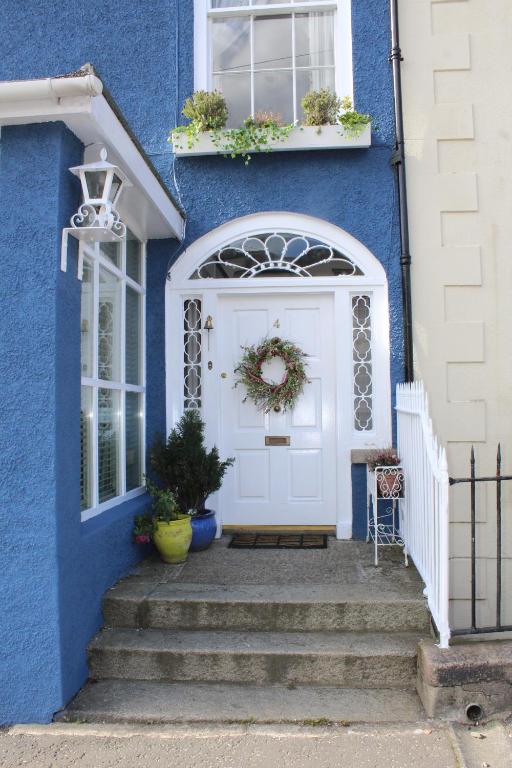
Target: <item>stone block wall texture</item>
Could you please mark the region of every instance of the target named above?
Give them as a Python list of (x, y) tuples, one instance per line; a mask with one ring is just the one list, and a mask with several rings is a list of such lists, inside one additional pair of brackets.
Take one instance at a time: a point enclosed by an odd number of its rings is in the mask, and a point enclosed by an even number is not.
[[(59, 124), (4, 129), (1, 137), (2, 253), (0, 261), (3, 315), (0, 372), (5, 391), (0, 440), (8, 471), (3, 474), (1, 526), (5, 533), (2, 565), (10, 614), (2, 626), (10, 656), (2, 661), (4, 676), (2, 721), (46, 720), (75, 693), (86, 678), (86, 644), (101, 623), (100, 595), (141, 556), (130, 543), (131, 520), (146, 500), (134, 500), (80, 525), (79, 500), (79, 285), (73, 272), (73, 257), (67, 275), (59, 271), (60, 233), (78, 204), (78, 191), (67, 169), (81, 160), (83, 147)], [(353, 2), (353, 71), (356, 108), (373, 115), (379, 127), (370, 150), (282, 153), (256, 157), (247, 169), (242, 162), (213, 158), (174, 160), (167, 138), (170, 129), (179, 122), (182, 102), (193, 90), (193, 0), (154, 0), (150, 4), (127, 0), (116, 7), (94, 0), (85, 5), (77, 0), (36, 0), (28, 4), (5, 0), (2, 5), (0, 80), (46, 77), (74, 71), (87, 61), (95, 66), (139, 140), (171, 189), (176, 188), (188, 215), (185, 246), (226, 220), (264, 210), (304, 212), (341, 226), (365, 244), (385, 266), (389, 279), (392, 390), (403, 374), (402, 325), (397, 200), (394, 175), (389, 163), (393, 147), (393, 115), (388, 0)], [(164, 283), (167, 267), (178, 255), (175, 242), (162, 241), (148, 246), (147, 355), (147, 438), (165, 428)], [(358, 514), (364, 493), (362, 472), (354, 470), (354, 493)]]
[[(502, 442), (505, 474), (512, 471), (512, 408), (511, 303), (512, 265), (510, 254), (512, 189), (510, 183), (512, 167), (511, 132), (512, 108), (506, 94), (510, 60), (509, 40), (512, 23), (512, 7), (507, 0), (400, 0), (408, 188), (409, 186), (416, 377), (425, 381), (436, 432), (447, 446), (450, 475), (468, 477), (470, 448), (474, 444), (479, 475), (492, 475), (495, 471), (497, 442)], [(451, 618), (456, 627), (470, 626), (470, 508), (468, 487), (460, 486), (451, 490)], [(481, 486), (477, 495), (477, 543), (479, 559), (477, 574), (478, 621), (482, 626), (495, 623), (495, 488)], [(512, 488), (504, 484), (504, 623), (512, 624)]]

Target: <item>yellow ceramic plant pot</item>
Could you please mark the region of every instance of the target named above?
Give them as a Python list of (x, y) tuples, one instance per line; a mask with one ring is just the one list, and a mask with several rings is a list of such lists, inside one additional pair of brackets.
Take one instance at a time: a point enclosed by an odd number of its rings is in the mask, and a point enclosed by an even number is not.
[(158, 521), (156, 527), (153, 537), (154, 542), (164, 562), (174, 564), (181, 563), (186, 561), (188, 552), (192, 537), (192, 529), (190, 519), (188, 515), (180, 515), (179, 519), (170, 522)]

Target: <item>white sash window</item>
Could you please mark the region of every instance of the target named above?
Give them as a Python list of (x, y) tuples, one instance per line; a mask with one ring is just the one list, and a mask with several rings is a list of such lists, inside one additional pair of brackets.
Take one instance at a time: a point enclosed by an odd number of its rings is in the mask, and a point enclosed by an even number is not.
[(342, 96), (352, 96), (352, 78), (350, 0), (287, 0), (283, 2), (268, 0), (195, 0), (195, 89), (218, 90), (224, 94), (229, 108), (229, 126), (239, 126), (247, 116), (260, 112), (278, 113), (286, 124), (302, 119), (301, 99), (309, 91), (327, 87)]
[(80, 416), (81, 438), (81, 477), (80, 498), (83, 521), (123, 500), (142, 492), (144, 465), (144, 340), (145, 266), (144, 245), (129, 231), (126, 241), (121, 243), (82, 243), (84, 267), (81, 295), (81, 409)]

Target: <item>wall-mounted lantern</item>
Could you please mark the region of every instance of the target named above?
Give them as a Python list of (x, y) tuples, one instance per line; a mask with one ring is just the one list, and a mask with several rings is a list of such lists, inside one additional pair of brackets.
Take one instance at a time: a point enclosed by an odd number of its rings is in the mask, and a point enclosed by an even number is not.
[[(66, 272), (67, 266), (67, 248), (68, 236), (71, 235), (77, 239), (92, 242), (118, 242), (126, 238), (126, 225), (122, 222), (116, 209), (121, 194), (124, 188), (132, 184), (119, 167), (107, 161), (107, 149), (102, 148), (100, 154), (100, 160), (70, 168), (70, 172), (79, 177), (82, 187), (83, 201), (70, 220), (71, 227), (64, 228), (62, 235), (61, 269)], [(82, 280), (83, 264), (79, 257), (78, 276)]]

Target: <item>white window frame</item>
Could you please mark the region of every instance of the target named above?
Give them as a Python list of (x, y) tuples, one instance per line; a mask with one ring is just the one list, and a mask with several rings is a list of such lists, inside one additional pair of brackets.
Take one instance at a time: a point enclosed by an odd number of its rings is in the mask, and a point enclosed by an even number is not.
[[(126, 274), (126, 238), (120, 244), (120, 268), (100, 252), (100, 244), (80, 242), (81, 257), (86, 257), (93, 265), (93, 275), (94, 299), (92, 337), (92, 370), (96, 375), (92, 377), (81, 376), (81, 387), (86, 386), (92, 388), (91, 441), (91, 451), (90, 472), (92, 476), (91, 489), (92, 503), (90, 507), (81, 511), (81, 521), (84, 522), (119, 504), (143, 494), (146, 490), (143, 485), (126, 492), (126, 413), (125, 400), (126, 392), (135, 392), (141, 395), (142, 409), (140, 440), (141, 476), (145, 474), (146, 406), (146, 364), (145, 341), (146, 309), (146, 243), (134, 233), (141, 245), (141, 278), (140, 285)], [(120, 280), (122, 284), (120, 322), (120, 381), (108, 381), (97, 378), (98, 368), (99, 273), (100, 266)], [(98, 471), (98, 389), (110, 389), (120, 391), (119, 445), (119, 495), (101, 503), (99, 502)], [(141, 298), (140, 335), (140, 360), (141, 385), (134, 385), (126, 382), (125, 358), (126, 346), (126, 290), (127, 286), (136, 291)]]
[(286, 12), (336, 11), (334, 32), (335, 46), (334, 50), (335, 62), (335, 88), (339, 97), (349, 96), (353, 102), (352, 30), (351, 17), (351, 0), (313, 0), (309, 3), (298, 0), (270, 5), (247, 5), (234, 8), (226, 8), (210, 9), (210, 0), (194, 0), (194, 90), (212, 90), (212, 54), (211, 39), (209, 31), (210, 19), (232, 16), (259, 14), (266, 16)]

